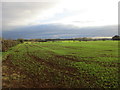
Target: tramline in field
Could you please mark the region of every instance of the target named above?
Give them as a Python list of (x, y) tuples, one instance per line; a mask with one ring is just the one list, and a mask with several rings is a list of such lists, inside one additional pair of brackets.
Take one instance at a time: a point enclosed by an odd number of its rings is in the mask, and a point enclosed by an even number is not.
[(48, 41), (50, 42), (37, 42), (39, 43), (26, 42), (17, 45), (11, 48), (6, 52), (3, 52), (3, 87), (12, 87), (16, 88), (21, 87), (32, 88), (36, 87), (37, 88), (55, 88), (59, 87), (70, 88), (74, 87), (79, 88), (114, 88), (118, 87), (118, 63), (119, 65), (118, 58), (118, 41), (81, 41), (83, 42), (75, 41), (64, 41), (52, 42)]

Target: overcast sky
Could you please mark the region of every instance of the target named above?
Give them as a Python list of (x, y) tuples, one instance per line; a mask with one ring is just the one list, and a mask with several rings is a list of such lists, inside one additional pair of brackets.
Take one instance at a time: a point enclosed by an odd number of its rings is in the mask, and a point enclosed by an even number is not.
[(2, 12), (3, 18), (2, 16), (3, 22), (3, 30), (10, 30), (21, 27), (28, 26), (46, 24), (58, 24), (69, 25), (73, 25), (77, 27), (86, 27), (93, 26), (91, 27), (98, 26), (102, 26), (117, 25), (118, 21), (118, 1), (120, 0), (39, 0), (39, 2), (33, 2), (29, 0), (29, 2), (7, 2), (8, 1), (2, 3)]

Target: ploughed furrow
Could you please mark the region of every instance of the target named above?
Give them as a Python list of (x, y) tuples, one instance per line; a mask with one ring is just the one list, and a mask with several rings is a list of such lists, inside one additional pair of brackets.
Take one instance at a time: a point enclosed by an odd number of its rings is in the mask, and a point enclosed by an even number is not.
[[(40, 78), (39, 75), (35, 74), (37, 75), (31, 73), (27, 71), (22, 67), (16, 64), (13, 64), (13, 60), (14, 62), (13, 57), (15, 57), (11, 54), (10, 54), (5, 58), (7, 59), (2, 62), (2, 70), (3, 68), (2, 74), (3, 78), (2, 76), (2, 84), (3, 88), (29, 88), (27, 87), (32, 88), (57, 88), (50, 83), (46, 83), (46, 81), (42, 82), (44, 81), (40, 81), (42, 80), (38, 78)], [(16, 55), (20, 54), (17, 52), (14, 53), (18, 53)]]
[(3, 88), (17, 88), (22, 87), (20, 88), (25, 87), (32, 87), (33, 86), (33, 82), (32, 84), (33, 80), (29, 77), (31, 76), (24, 70), (17, 66), (12, 63), (11, 58), (12, 60), (12, 55), (8, 55), (6, 60), (4, 60), (2, 64), (4, 64), (1, 66), (3, 67), (2, 70), (3, 68), (2, 73), (3, 78), (2, 76), (2, 82)]
[[(47, 53), (48, 51), (50, 55), (51, 54), (53, 56), (55, 57), (53, 58), (59, 58), (72, 61), (77, 62), (79, 62), (78, 58), (77, 60), (75, 56), (70, 57), (62, 56), (64, 55), (60, 56), (62, 55), (58, 55), (52, 51), (48, 50)], [(36, 47), (43, 48), (43, 46), (33, 45), (28, 45), (31, 47)], [(27, 46), (27, 48), (28, 48), (28, 47)]]
[[(29, 49), (30, 48), (32, 47), (27, 48), (29, 47), (27, 45), (26, 47), (27, 51), (27, 55), (33, 59), (34, 60), (35, 60), (41, 64), (46, 66), (47, 67), (48, 67), (53, 70), (54, 73), (54, 71), (59, 72), (64, 76), (64, 75), (69, 77), (76, 81), (82, 82), (78, 84), (76, 82), (76, 85), (80, 85), (75, 87), (79, 87), (84, 88), (85, 87), (83, 81), (82, 83), (83, 78), (85, 82), (86, 81), (90, 83), (91, 84), (95, 83), (95, 82), (97, 79), (95, 76), (93, 81), (93, 79), (92, 76), (91, 76), (86, 73), (82, 73), (78, 72), (78, 69), (76, 68), (71, 67), (67, 66), (63, 66), (59, 64), (57, 64), (53, 62), (47, 61), (43, 59), (41, 59), (41, 58), (29, 53)], [(47, 71), (43, 72), (43, 73), (47, 73), (47, 75), (51, 75), (49, 76), (54, 77), (54, 74), (49, 72), (50, 71), (45, 72)], [(60, 77), (61, 79), (63, 78), (61, 77)], [(62, 85), (62, 82), (61, 83)]]
[[(85, 60), (88, 59), (95, 59), (95, 57), (81, 57), (77, 58), (76, 56), (70, 55), (58, 55), (52, 51), (48, 50), (49, 54), (51, 54), (51, 55), (55, 57), (53, 58), (57, 58), (61, 59), (59, 58), (67, 60), (74, 62), (85, 62), (87, 64), (96, 63), (102, 66), (107, 67), (118, 67), (118, 63), (119, 65), (120, 63), (110, 62), (105, 62), (93, 60)], [(42, 46), (34, 45), (29, 45), (31, 48), (34, 47), (44, 48)], [(39, 51), (39, 50), (38, 49), (38, 51)]]
[(60, 65), (53, 62), (50, 62), (40, 58), (29, 53), (28, 47), (26, 47), (27, 49), (27, 55), (38, 62), (47, 66), (51, 68), (56, 69), (61, 71), (61, 70), (65, 71), (63, 70), (68, 71), (73, 72), (73, 73), (77, 71), (77, 69), (76, 68), (68, 67), (69, 66), (65, 67), (64, 67)]

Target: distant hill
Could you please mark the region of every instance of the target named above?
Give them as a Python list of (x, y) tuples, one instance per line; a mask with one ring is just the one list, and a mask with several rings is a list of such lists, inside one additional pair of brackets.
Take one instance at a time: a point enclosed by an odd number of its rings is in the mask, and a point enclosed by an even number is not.
[(13, 39), (22, 38), (28, 39), (35, 38), (70, 38), (85, 37), (111, 37), (117, 34), (118, 34), (118, 30), (117, 26), (110, 26), (96, 27), (92, 27), (80, 28), (70, 25), (66, 25), (52, 24), (48, 24), (46, 25), (39, 25), (27, 27), (23, 27), (19, 28), (9, 31), (7, 31), (3, 30), (2, 35), (5, 38), (9, 38)]

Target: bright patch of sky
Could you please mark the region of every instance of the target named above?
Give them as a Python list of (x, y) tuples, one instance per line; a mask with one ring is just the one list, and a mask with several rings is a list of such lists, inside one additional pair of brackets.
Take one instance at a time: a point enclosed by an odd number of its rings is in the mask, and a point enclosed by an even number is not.
[(39, 0), (39, 2), (3, 2), (2, 6), (3, 12), (3, 30), (8, 30), (16, 28), (23, 26), (37, 25), (46, 24), (58, 24), (69, 25), (73, 25), (79, 27), (88, 27), (93, 26), (91, 27), (98, 26), (99, 26), (118, 25), (118, 1), (120, 0), (50, 0), (48, 1), (44, 0)]

